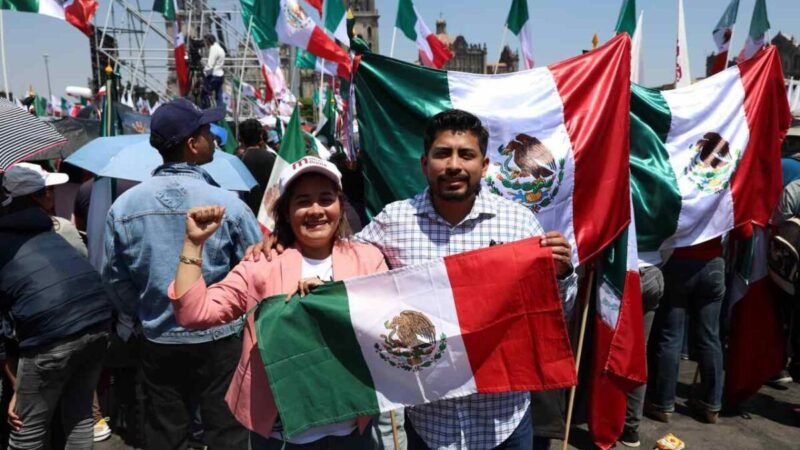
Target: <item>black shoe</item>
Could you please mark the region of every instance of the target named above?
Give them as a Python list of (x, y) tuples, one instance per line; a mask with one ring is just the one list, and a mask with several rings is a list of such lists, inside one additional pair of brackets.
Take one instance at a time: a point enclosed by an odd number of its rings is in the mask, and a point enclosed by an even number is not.
[(626, 447), (637, 448), (641, 445), (638, 431), (627, 427), (625, 427), (622, 434), (618, 440), (619, 443)]

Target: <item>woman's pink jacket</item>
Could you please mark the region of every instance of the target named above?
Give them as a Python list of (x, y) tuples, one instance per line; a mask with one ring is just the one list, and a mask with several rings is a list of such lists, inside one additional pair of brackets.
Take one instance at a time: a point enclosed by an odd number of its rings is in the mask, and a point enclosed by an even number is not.
[[(181, 297), (176, 297), (173, 282), (168, 291), (178, 324), (187, 328), (205, 328), (230, 322), (242, 316), (263, 299), (278, 294), (287, 294), (296, 288), (301, 277), (302, 257), (298, 250), (289, 247), (279, 256), (273, 251), (273, 259), (269, 263), (263, 255), (258, 262), (242, 261), (220, 282), (207, 287), (202, 277)], [(244, 330), (242, 354), (225, 399), (236, 419), (247, 428), (269, 438), (278, 413), (269, 385), (265, 369), (258, 351), (254, 325), (254, 315), (248, 313)], [(338, 280), (385, 271), (387, 267), (383, 255), (375, 246), (348, 241), (339, 241), (334, 247), (332, 254), (333, 278)], [(372, 417), (358, 417), (359, 429), (363, 432)]]

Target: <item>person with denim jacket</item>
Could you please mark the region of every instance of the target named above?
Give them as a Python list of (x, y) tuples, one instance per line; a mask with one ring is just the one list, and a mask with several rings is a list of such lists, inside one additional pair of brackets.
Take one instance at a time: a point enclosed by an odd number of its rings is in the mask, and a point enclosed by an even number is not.
[(224, 394), (233, 376), (241, 346), (242, 319), (203, 330), (188, 330), (177, 324), (167, 292), (168, 286), (174, 276), (182, 245), (187, 210), (200, 205), (217, 204), (226, 207), (225, 221), (218, 231), (207, 243), (201, 257), (191, 261), (202, 268), (204, 278), (211, 283), (221, 280), (242, 258), (247, 246), (260, 240), (262, 235), (253, 213), (234, 193), (224, 190), (199, 166), (213, 160), (214, 142), (209, 123), (224, 119), (224, 109), (201, 110), (188, 100), (178, 99), (162, 106), (152, 115), (150, 143), (163, 155), (165, 163), (156, 169), (151, 178), (128, 190), (115, 201), (107, 217), (105, 237), (105, 258), (102, 275), (112, 294), (112, 301), (120, 314), (138, 320), (142, 328), (141, 359), (146, 399), (146, 416), (145, 431), (148, 449), (185, 448), (189, 439), (190, 411), (193, 405), (199, 404), (206, 444), (213, 449), (243, 449), (247, 447), (247, 434), (225, 405)]

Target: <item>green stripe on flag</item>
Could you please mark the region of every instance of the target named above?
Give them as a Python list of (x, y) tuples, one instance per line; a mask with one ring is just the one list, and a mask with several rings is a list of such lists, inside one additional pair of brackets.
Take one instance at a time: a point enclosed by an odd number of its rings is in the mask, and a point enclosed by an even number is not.
[(603, 252), (603, 260), (602, 281), (616, 293), (617, 297), (621, 299), (625, 284), (625, 280), (627, 272), (628, 238), (629, 229), (627, 227)]
[(177, 16), (175, 0), (155, 0), (152, 9), (153, 11), (158, 12), (162, 14), (164, 18), (170, 21), (175, 21)]
[(632, 38), (636, 30), (636, 7), (635, 0), (623, 0), (615, 30), (616, 33), (628, 33)]
[(290, 437), (313, 427), (342, 421), (353, 417), (353, 410), (362, 415), (373, 415), (380, 412), (373, 380), (352, 326), (346, 288), (344, 282), (334, 282), (315, 288), (313, 295), (301, 299), (296, 295), (286, 304), (284, 295), (272, 297), (262, 302), (256, 311), (255, 322), (259, 351), (267, 372), (271, 389), (285, 432)]
[(529, 19), (527, 0), (513, 0), (506, 23), (508, 29), (516, 35), (519, 35), (522, 28)]
[(630, 136), (631, 186), (635, 218), (637, 229), (637, 242), (640, 251), (657, 251), (661, 243), (676, 232), (682, 202), (682, 198), (665, 144), (671, 123), (671, 114), (668, 104), (659, 91), (647, 89), (632, 83)]
[(754, 9), (749, 31), (749, 37), (754, 40), (762, 37), (770, 28), (765, 0), (757, 0)]
[[(447, 72), (435, 70), (369, 53), (364, 53), (356, 75), (355, 85), (360, 135), (360, 146), (364, 151), (363, 168), (365, 176), (365, 194), (368, 211), (375, 215), (388, 203), (398, 199), (409, 198), (425, 188), (426, 182), (420, 171), (419, 159), (423, 152), (423, 133), (428, 120), (437, 113), (452, 108), (449, 92)], [(380, 174), (392, 173), (393, 177), (385, 177)], [(402, 148), (403, 152), (385, 150)], [(388, 122), (395, 126), (386, 128)], [(381, 130), (374, 132), (367, 132), (363, 130)]]
[(276, 29), (276, 23), (280, 13), (280, 1), (246, 0), (241, 0), (243, 22), (246, 29), (250, 26), (251, 17), (253, 18), (252, 23), (252, 36), (256, 45), (260, 49), (272, 48), (278, 46), (278, 37)]
[(411, 0), (399, 0), (398, 5), (398, 11), (395, 26), (401, 30), (407, 38), (416, 41), (417, 37), (416, 29), (417, 17)]
[(296, 106), (283, 134), (280, 148), (278, 154), (283, 160), (291, 164), (303, 157), (307, 155), (304, 136), (300, 121), (299, 106)]
[(11, 10), (13, 11), (39, 13), (39, 1), (35, 0), (0, 0), (0, 9)]

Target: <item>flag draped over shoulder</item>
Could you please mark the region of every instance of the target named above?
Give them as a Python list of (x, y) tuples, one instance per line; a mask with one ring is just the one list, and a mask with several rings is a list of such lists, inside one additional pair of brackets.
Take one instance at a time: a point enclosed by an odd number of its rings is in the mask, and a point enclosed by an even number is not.
[(748, 61), (681, 89), (660, 92), (633, 85), (631, 100), (631, 181), (639, 251), (653, 251), (694, 245), (719, 236), (732, 229), (752, 223), (767, 225), (781, 190), (780, 163), (780, 145), (791, 121), (777, 49), (769, 48)]
[(282, 295), (262, 301), (255, 319), (258, 347), (284, 428), (290, 437), (311, 427), (333, 423), (363, 415), (374, 415), (398, 408), (473, 394), (556, 389), (576, 384), (576, 375), (550, 250), (539, 246), (538, 237), (432, 260), (427, 263), (373, 275), (325, 284), (304, 297), (285, 302)]
[(365, 193), (369, 213), (376, 214), (388, 202), (413, 196), (427, 185), (419, 167), (419, 158), (423, 151), (423, 133), (427, 120), (437, 113), (450, 108), (466, 110), (480, 117), (490, 136), (488, 150), (491, 166), (484, 183), (485, 188), (520, 203), (534, 211), (545, 229), (561, 231), (573, 244), (575, 262), (585, 261), (596, 255), (626, 227), (629, 221), (628, 140), (630, 41), (627, 35), (620, 35), (595, 51), (560, 63), (527, 71), (491, 76), (433, 70), (366, 52), (361, 58), (355, 79), (359, 129), (364, 158)]
[(70, 1), (58, 0), (2, 0), (0, 3), (0, 9), (4, 9), (23, 12), (30, 12), (45, 15), (66, 21), (88, 36), (92, 36), (92, 27), (91, 22), (99, 6), (97, 0), (74, 0)]

